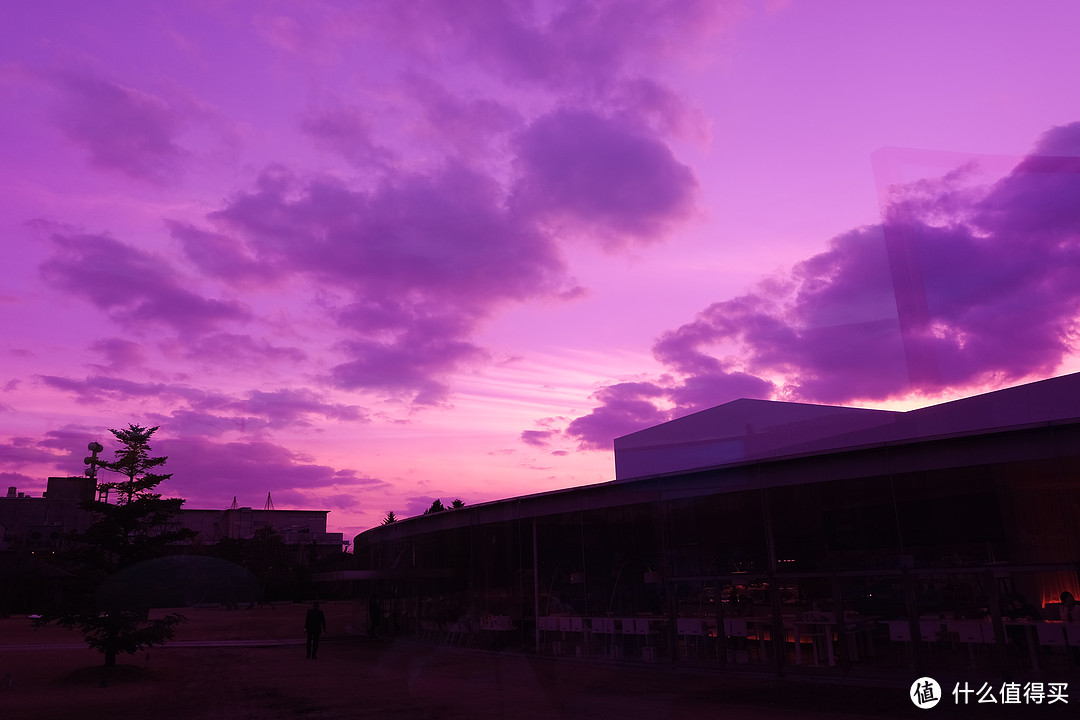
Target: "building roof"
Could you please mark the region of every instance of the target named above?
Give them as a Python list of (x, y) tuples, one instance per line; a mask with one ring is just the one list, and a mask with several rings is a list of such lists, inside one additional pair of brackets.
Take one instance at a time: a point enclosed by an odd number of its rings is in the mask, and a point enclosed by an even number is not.
[(1080, 373), (1076, 373), (905, 412), (744, 399), (737, 400), (614, 439), (617, 481), (689, 471), (749, 461), (934, 437), (946, 437), (1022, 426), (1051, 423), (1080, 418)]
[[(615, 439), (616, 480), (476, 504), (462, 509), (411, 518), (366, 530), (356, 538), (397, 539), (446, 529), (618, 505), (716, 493), (721, 485), (731, 491), (799, 482), (869, 476), (883, 472), (908, 472), (986, 462), (1004, 462), (1061, 453), (1064, 445), (1031, 443), (1029, 430), (1058, 425), (1073, 428), (1071, 435), (1061, 430), (1066, 446), (1080, 423), (1080, 375), (1076, 373), (905, 412), (746, 399), (737, 400)], [(957, 440), (942, 446), (937, 440)]]

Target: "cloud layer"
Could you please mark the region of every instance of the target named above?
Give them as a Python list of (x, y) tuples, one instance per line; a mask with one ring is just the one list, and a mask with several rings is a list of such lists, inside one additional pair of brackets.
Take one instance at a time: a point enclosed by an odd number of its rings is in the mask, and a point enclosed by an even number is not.
[[(715, 4), (653, 0), (547, 3), (491, 2), (473, 6), (430, 0), (420, 3), (328, 3), (303, 9), (223, 7), (189, 24), (172, 14), (166, 44), (155, 49), (172, 75), (138, 63), (112, 63), (85, 50), (6, 65), (2, 81), (17, 81), (23, 98), (41, 104), (42, 132), (62, 141), (65, 163), (88, 175), (71, 210), (52, 202), (45, 213), (21, 218), (39, 239), (26, 259), (55, 305), (101, 320), (64, 357), (5, 380), (12, 392), (30, 389), (85, 416), (105, 408), (122, 419), (162, 425), (161, 441), (174, 451), (177, 474), (195, 473), (196, 494), (266, 476), (288, 476), (332, 499), (338, 487), (383, 488), (361, 470), (342, 469), (286, 449), (281, 437), (316, 436), (328, 427), (408, 422), (419, 409), (452, 406), (459, 377), (489, 365), (506, 349), (486, 347), (481, 334), (502, 312), (531, 303), (569, 303), (585, 295), (569, 259), (583, 246), (612, 255), (670, 240), (699, 210), (699, 181), (673, 143), (704, 136), (692, 104), (673, 88), (665, 72), (689, 60), (731, 22)], [(24, 436), (0, 445), (0, 470), (79, 461), (89, 428), (75, 422), (47, 441), (74, 443), (71, 458)], [(77, 31), (63, 41), (78, 49), (86, 39)]]
[(673, 373), (657, 382), (619, 383), (596, 393), (597, 407), (569, 423), (565, 432), (586, 448), (609, 449), (613, 438), (670, 418), (744, 396), (830, 404), (886, 400), (915, 395), (931, 397), (957, 389), (1012, 382), (1050, 373), (1077, 347), (1080, 308), (1080, 122), (1051, 129), (1010, 173), (988, 186), (964, 186), (962, 170), (939, 179), (895, 188), (880, 225), (855, 229), (831, 240), (828, 250), (798, 263), (785, 275), (764, 281), (747, 295), (710, 304), (691, 321), (663, 334), (653, 346), (654, 356)]
[[(0, 172), (7, 180), (0, 218), (12, 241), (0, 277), (0, 316), (8, 341), (0, 381), (0, 472), (15, 482), (79, 470), (87, 441), (129, 421), (161, 426), (160, 440), (199, 505), (227, 505), (233, 494), (342, 507), (352, 495), (369, 523), (451, 487), (469, 501), (608, 479), (604, 457), (572, 448), (610, 448), (611, 437), (740, 395), (846, 403), (928, 394), (1049, 372), (1074, 345), (1076, 127), (1054, 128), (1031, 155), (998, 182), (978, 184), (967, 169), (896, 189), (881, 223), (852, 229), (746, 291), (746, 274), (807, 239), (808, 227), (842, 228), (874, 209), (864, 207), (866, 154), (883, 143), (1015, 148), (1017, 133), (1075, 112), (1062, 68), (1073, 66), (1065, 31), (1044, 21), (1068, 4), (1011, 9), (974, 29), (940, 8), (846, 10), (705, 0), (423, 0), (273, 4), (236, 0), (226, 3), (67, 7), (59, 15), (28, 4), (7, 14), (5, 60), (0, 66)], [(990, 28), (1030, 28), (1040, 42), (1015, 52), (987, 34)], [(907, 14), (917, 20), (866, 45), (865, 23)], [(914, 43), (921, 49), (911, 64), (894, 61)], [(987, 98), (1027, 98), (1007, 108)], [(833, 182), (843, 175), (860, 197)]]

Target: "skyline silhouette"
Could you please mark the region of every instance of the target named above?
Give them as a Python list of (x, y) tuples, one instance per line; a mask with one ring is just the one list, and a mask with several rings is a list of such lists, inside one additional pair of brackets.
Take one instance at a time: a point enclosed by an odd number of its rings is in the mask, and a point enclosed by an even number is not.
[(1080, 259), (1080, 100), (1067, 91), (1080, 52), (1069, 34), (1080, 8), (1069, 2), (876, 6), (766, 2), (493, 3), (472, 11), (434, 0), (413, 13), (392, 2), (272, 8), (250, 0), (214, 7), (196, 4), (102, 8), (57, 1), (10, 9), (0, 37), (6, 52), (0, 67), (5, 264), (0, 274), (0, 482), (40, 495), (49, 476), (79, 474), (87, 441), (109, 442), (106, 429), (128, 421), (161, 427), (155, 449), (169, 457), (175, 492), (195, 507), (259, 506), (269, 492), (279, 508), (328, 508), (330, 526), (349, 537), (394, 513), (418, 516), (438, 498), (469, 503), (611, 480), (613, 438), (740, 397), (902, 410), (1075, 371)]

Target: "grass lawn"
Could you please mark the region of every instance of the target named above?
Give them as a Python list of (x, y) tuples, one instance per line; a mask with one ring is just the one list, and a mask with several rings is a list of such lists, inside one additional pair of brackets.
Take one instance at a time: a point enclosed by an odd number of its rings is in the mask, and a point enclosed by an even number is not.
[[(271, 720), (290, 718), (470, 718), (576, 718), (769, 719), (820, 720), (834, 718), (956, 717), (955, 708), (916, 709), (903, 691), (796, 683), (670, 670), (665, 665), (635, 666), (539, 658), (519, 653), (500, 653), (433, 647), (409, 640), (370, 640), (358, 632), (359, 605), (324, 603), (329, 628), (317, 661), (305, 659), (302, 626), (307, 604), (228, 611), (220, 608), (182, 609), (190, 621), (179, 627), (174, 643), (135, 655), (120, 655), (117, 666), (106, 672), (101, 655), (82, 646), (78, 635), (53, 626), (35, 630), (25, 617), (0, 619), (0, 676), (12, 682), (0, 681), (0, 720), (103, 719), (189, 720), (200, 718)], [(1070, 716), (1071, 708), (1017, 708), (1033, 719)], [(980, 707), (969, 713), (969, 717), (1002, 717), (1007, 708)], [(186, 643), (247, 641), (264, 642), (264, 646), (205, 646)]]

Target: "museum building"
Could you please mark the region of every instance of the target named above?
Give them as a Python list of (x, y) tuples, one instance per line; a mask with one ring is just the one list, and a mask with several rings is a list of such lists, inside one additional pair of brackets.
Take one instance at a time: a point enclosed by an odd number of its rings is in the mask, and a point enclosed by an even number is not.
[(486, 503), (381, 525), (354, 538), (355, 572), (324, 575), (324, 581), (348, 583), (353, 594), (377, 597), (390, 629), (436, 642), (509, 648), (552, 655), (711, 666), (730, 669), (874, 676), (921, 671), (991, 671), (1005, 675), (1067, 667), (1080, 656), (1080, 623), (1060, 622), (1058, 606), (1063, 591), (1080, 598), (1080, 374), (1073, 374), (909, 411), (890, 411), (741, 399), (615, 439), (615, 481)]

